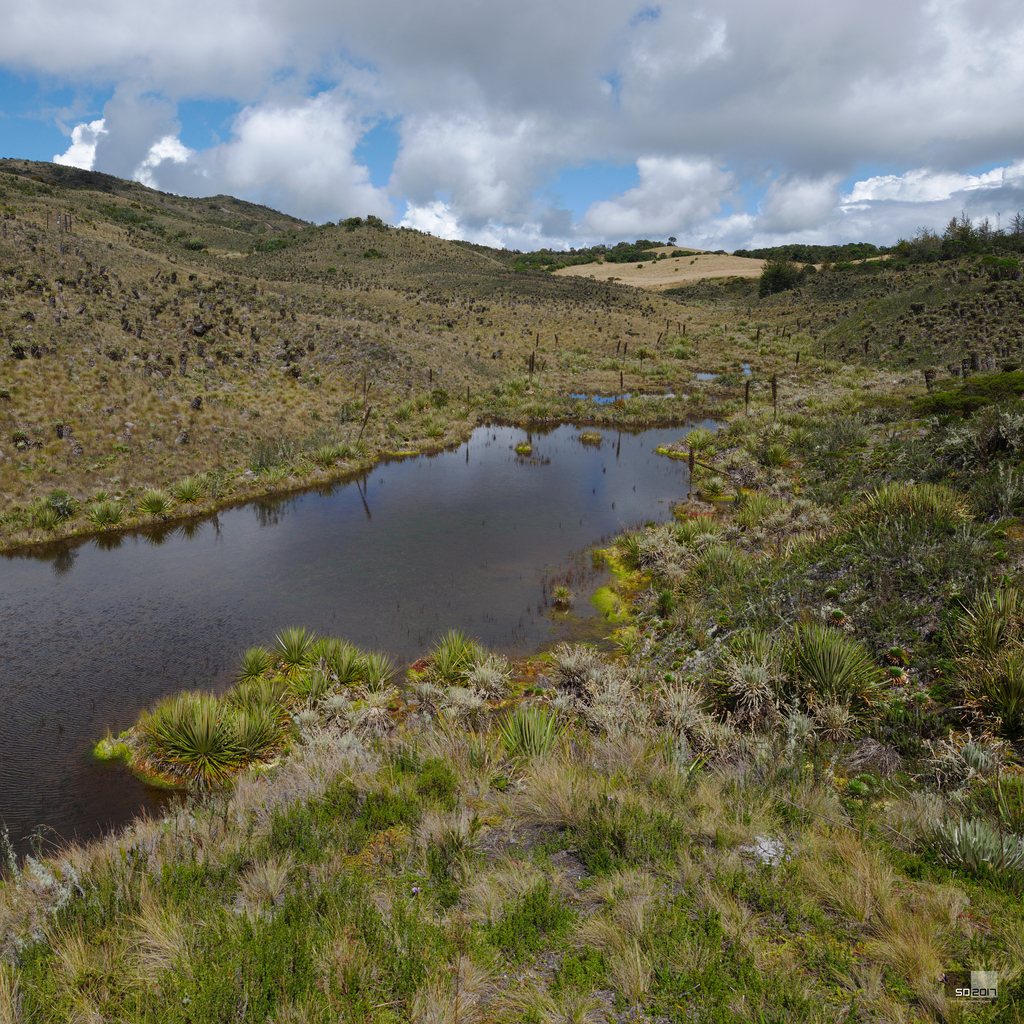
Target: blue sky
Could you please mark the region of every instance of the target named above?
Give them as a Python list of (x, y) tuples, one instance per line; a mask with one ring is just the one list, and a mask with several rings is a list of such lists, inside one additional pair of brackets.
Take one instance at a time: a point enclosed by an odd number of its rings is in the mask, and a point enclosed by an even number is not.
[(787, 0), (768, 6), (748, 0), (629, 2), (621, 0), (523, 0), (514, 6), (482, 5), (477, 1), (303, 0), (287, 5), (231, 0), (182, 0), (171, 9), (118, 0), (24, 0), (0, 13), (0, 155), (74, 163), (190, 195), (233, 193), (317, 222), (370, 213), (438, 234), (517, 248), (566, 247), (646, 237), (726, 249), (784, 242), (892, 241), (960, 213), (1008, 220), (1024, 203), (1024, 7), (1009, 0), (863, 1), (854, 7)]

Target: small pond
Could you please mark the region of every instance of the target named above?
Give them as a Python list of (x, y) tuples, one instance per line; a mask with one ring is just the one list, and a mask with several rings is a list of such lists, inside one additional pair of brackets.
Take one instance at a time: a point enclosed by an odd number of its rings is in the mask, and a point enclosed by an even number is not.
[[(272, 641), (276, 630), (295, 623), (389, 653), (400, 665), (419, 658), (441, 633), (455, 626), (510, 655), (521, 655), (567, 635), (586, 635), (589, 588), (595, 584), (585, 549), (633, 524), (668, 518), (672, 502), (686, 495), (686, 463), (654, 455), (654, 447), (676, 441), (691, 428), (676, 427), (631, 434), (605, 430), (600, 447), (580, 444), (577, 427), (565, 426), (532, 435), (533, 453), (525, 458), (513, 452), (525, 431), (504, 427), (480, 428), (457, 450), (380, 465), (365, 477), (328, 488), (250, 504), (155, 533), (93, 539), (52, 550), (11, 553), (0, 561), (0, 672), (0, 817), (20, 850), (38, 829), (44, 842), (95, 835), (161, 800), (122, 770), (90, 761), (89, 746), (108, 729), (116, 733), (132, 724), (140, 710), (179, 688), (227, 686), (245, 647)], [(567, 582), (578, 589), (576, 614), (561, 622), (552, 618), (546, 599), (552, 585)]]

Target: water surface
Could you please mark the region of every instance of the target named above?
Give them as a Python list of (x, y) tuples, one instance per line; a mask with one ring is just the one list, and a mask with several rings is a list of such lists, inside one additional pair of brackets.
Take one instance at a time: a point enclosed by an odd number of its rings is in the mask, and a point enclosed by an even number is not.
[[(635, 435), (605, 430), (600, 448), (580, 444), (573, 426), (530, 435), (534, 454), (524, 459), (512, 450), (525, 433), (515, 428), (480, 428), (458, 450), (381, 465), (363, 478), (328, 489), (237, 507), (209, 519), (156, 533), (94, 539), (44, 554), (19, 553), (0, 560), (0, 699), (0, 815), (19, 848), (40, 828), (45, 841), (90, 836), (159, 804), (160, 797), (117, 767), (98, 765), (87, 756), (91, 743), (108, 729), (118, 733), (159, 697), (186, 687), (227, 685), (246, 646), (270, 642), (278, 630), (293, 623), (390, 653), (399, 663), (415, 660), (443, 632), (455, 626), (511, 656), (526, 653), (560, 635), (544, 601), (549, 585), (566, 580), (572, 555), (632, 524), (669, 517), (671, 503), (686, 495), (686, 465), (652, 454), (657, 445), (677, 441), (689, 428), (654, 429)], [(577, 609), (588, 614), (585, 594)]]

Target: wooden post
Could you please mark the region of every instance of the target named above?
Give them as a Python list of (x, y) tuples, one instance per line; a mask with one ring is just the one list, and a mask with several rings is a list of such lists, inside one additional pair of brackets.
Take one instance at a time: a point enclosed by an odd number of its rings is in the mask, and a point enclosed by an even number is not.
[(624, 380), (623, 371), (620, 370), (620, 394), (624, 393)]
[(372, 411), (372, 407), (367, 407), (359, 434), (357, 437), (356, 445), (358, 446), (368, 421), (370, 415)]

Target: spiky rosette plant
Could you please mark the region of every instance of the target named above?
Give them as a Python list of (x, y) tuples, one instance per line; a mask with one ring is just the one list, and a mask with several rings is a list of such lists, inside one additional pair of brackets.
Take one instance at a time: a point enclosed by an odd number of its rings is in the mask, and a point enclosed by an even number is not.
[(281, 631), (276, 637), (274, 653), (282, 665), (282, 673), (290, 680), (296, 677), (312, 664), (315, 635), (304, 627), (291, 627)]
[(810, 701), (816, 704), (823, 703), (846, 704), (855, 712), (867, 710), (878, 703), (883, 695), (882, 674), (862, 644), (836, 629), (815, 622), (796, 626), (794, 652), (795, 665)]

